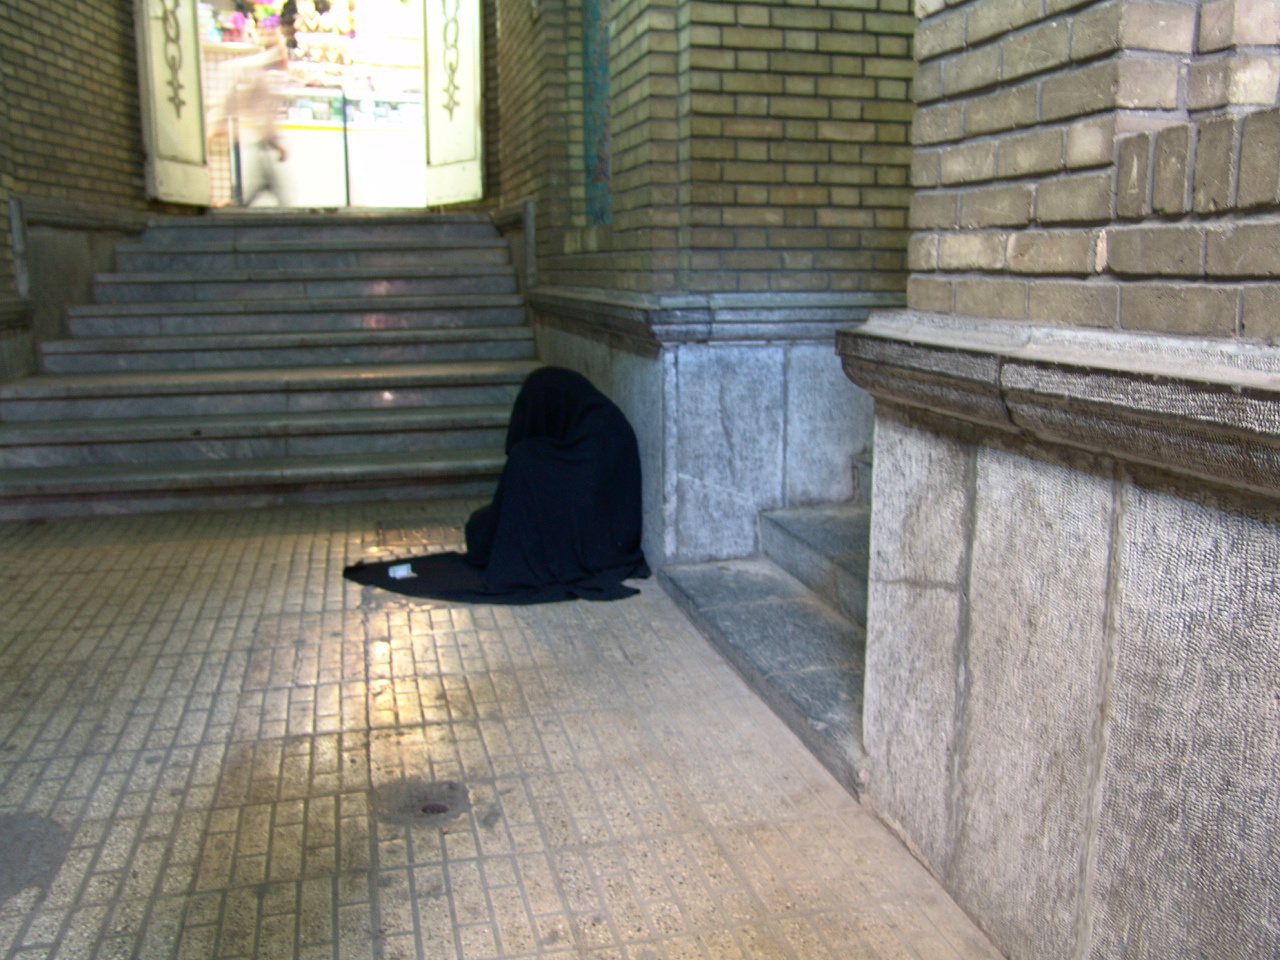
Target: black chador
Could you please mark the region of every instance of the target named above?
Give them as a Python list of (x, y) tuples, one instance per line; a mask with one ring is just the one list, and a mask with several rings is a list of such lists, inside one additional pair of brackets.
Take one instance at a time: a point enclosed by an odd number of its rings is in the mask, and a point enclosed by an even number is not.
[(466, 554), (448, 553), (352, 566), (343, 571), (347, 579), (409, 595), (465, 602), (523, 604), (570, 599), (613, 600), (637, 593), (621, 581), (650, 575), (641, 550), (641, 489), (639, 456), (634, 432), (620, 410), (580, 374), (549, 366), (529, 374), (514, 405), (506, 439), (507, 459), (492, 503), (472, 514), (466, 525)]

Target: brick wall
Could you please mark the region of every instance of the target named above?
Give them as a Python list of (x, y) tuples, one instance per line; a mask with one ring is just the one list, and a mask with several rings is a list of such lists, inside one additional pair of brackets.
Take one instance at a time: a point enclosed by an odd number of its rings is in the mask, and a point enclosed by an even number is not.
[(525, 195), (538, 196), (542, 281), (549, 284), (645, 291), (901, 290), (905, 282), (906, 212), (909, 199), (910, 39), (915, 23), (904, 0), (855, 0), (837, 9), (782, 3), (720, 3), (701, 0), (616, 0), (609, 6), (613, 215), (610, 224), (589, 223), (583, 200), (581, 9), (579, 0), (543, 0), (539, 18), (530, 17), (528, 0), (499, 0), (502, 190), (504, 203)]
[(695, 0), (682, 8), (685, 74), (682, 78), (682, 116), (687, 132), (681, 189), (686, 212), (681, 237), (683, 287), (694, 291), (875, 290), (903, 288), (908, 188), (911, 59), (910, 40), (916, 24), (905, 0), (870, 0), (834, 8), (783, 3), (720, 3)]
[[(122, 0), (86, 0), (67, 7), (34, 0), (5, 0), (0, 5), (0, 203), (16, 193), (135, 207), (145, 207), (132, 3)], [(13, 293), (13, 268), (8, 229), (0, 231), (0, 295)]]
[(1280, 257), (1267, 254), (1280, 197), (1275, 166), (1280, 150), (1280, 113), (1267, 107), (1276, 103), (1280, 6), (1255, 0), (1220, 0), (1202, 7), (1162, 2), (1104, 2), (1076, 8), (1050, 0), (978, 0), (931, 14), (919, 27), (913, 183), (910, 306), (922, 310), (1054, 323), (1219, 336), (1274, 336), (1280, 327), (1268, 311)]

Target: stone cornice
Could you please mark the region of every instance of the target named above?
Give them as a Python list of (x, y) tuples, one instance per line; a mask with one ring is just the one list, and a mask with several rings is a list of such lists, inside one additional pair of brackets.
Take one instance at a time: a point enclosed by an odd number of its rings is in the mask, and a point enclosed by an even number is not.
[(838, 328), (865, 319), (874, 308), (901, 305), (904, 297), (895, 293), (746, 293), (724, 294), (640, 294), (584, 288), (540, 287), (529, 294), (527, 300), (542, 320), (565, 322), (612, 336), (641, 349), (675, 343), (716, 341), (831, 340)]
[(1259, 342), (1209, 340), (969, 319), (904, 311), (874, 315), (858, 329), (840, 331), (837, 342), (847, 375), (879, 400), (1034, 438), (1042, 442), (1082, 449), (1272, 496), (1280, 496), (1280, 348)]

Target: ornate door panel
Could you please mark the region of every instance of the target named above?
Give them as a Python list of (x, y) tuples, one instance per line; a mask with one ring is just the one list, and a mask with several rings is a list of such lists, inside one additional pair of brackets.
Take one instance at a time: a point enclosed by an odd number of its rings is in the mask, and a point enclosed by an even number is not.
[(204, 112), (201, 91), (199, 38), (197, 30), (196, 0), (135, 0), (141, 99), (148, 196), (167, 201), (204, 205), (210, 200), (210, 182), (205, 153)]
[(482, 136), (481, 43), (480, 0), (426, 0), (426, 47), (427, 205), (438, 205), (480, 199), (483, 193)]

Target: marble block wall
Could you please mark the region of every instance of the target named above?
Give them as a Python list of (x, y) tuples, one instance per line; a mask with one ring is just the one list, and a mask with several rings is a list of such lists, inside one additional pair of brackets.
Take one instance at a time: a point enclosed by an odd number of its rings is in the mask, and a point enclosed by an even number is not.
[(756, 553), (756, 520), (760, 510), (783, 506), (844, 501), (854, 495), (854, 462), (869, 451), (871, 439), (871, 403), (869, 394), (847, 381), (831, 341), (729, 342), (668, 343), (645, 350), (544, 323), (536, 325), (540, 359), (580, 371), (620, 406), (637, 433), (644, 474), (645, 551), (653, 565), (746, 557)]
[(1276, 956), (1280, 949), (1280, 799), (1273, 787), (1280, 775), (1280, 610), (1275, 572), (1280, 568), (1280, 507), (1264, 499), (1196, 488), (1131, 470), (1109, 458), (1043, 449), (1003, 435), (939, 427), (938, 422), (884, 404), (877, 416), (864, 725), (872, 803), (907, 836), (965, 909), (982, 923), (1011, 958), (1131, 958)]

